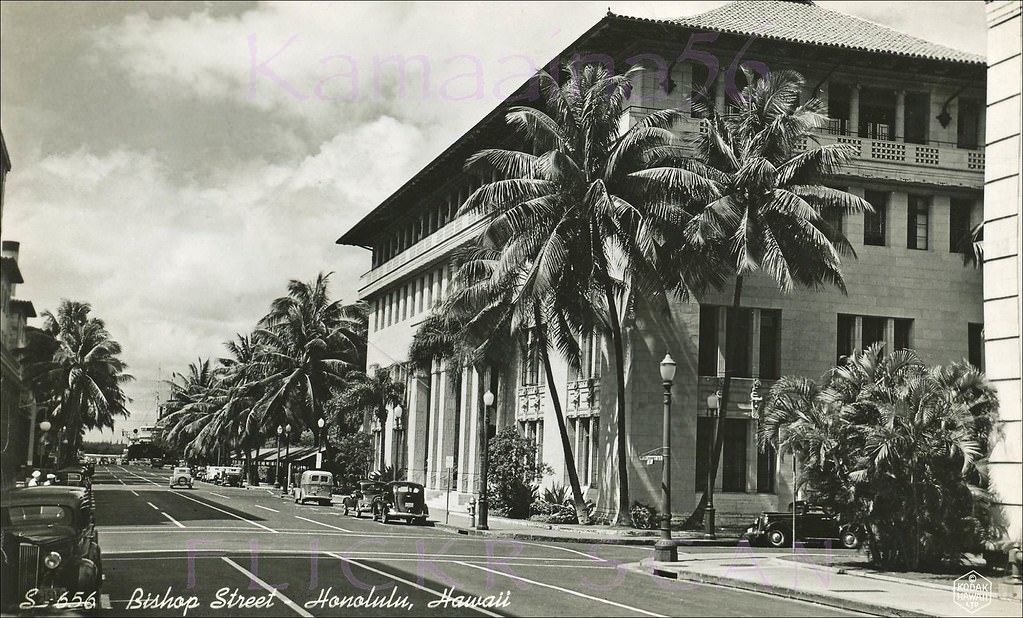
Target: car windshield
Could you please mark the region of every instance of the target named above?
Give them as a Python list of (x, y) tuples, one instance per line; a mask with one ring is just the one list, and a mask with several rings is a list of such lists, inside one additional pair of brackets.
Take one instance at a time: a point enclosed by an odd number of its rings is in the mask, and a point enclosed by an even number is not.
[(57, 525), (69, 525), (74, 517), (70, 507), (55, 505), (20, 505), (16, 506), (4, 507), (2, 518), (4, 526), (33, 526), (43, 524), (50, 526)]
[(189, 468), (175, 468), (174, 470), (174, 474), (186, 474), (190, 473), (190, 472)]

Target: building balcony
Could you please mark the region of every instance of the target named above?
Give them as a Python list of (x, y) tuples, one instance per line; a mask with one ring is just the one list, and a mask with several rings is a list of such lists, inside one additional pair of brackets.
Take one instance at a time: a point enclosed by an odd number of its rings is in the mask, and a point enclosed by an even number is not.
[[(870, 124), (865, 126), (867, 137), (852, 135), (847, 121), (832, 119), (815, 134), (818, 144), (846, 143), (854, 148), (854, 160), (844, 170), (843, 175), (848, 176), (922, 184), (982, 189), (985, 160), (984, 150), (959, 148), (952, 144), (941, 142), (918, 144), (890, 139), (891, 129), (885, 124)], [(697, 117), (685, 120), (679, 131), (684, 138), (693, 138), (709, 130)], [(628, 109), (630, 125), (658, 109), (634, 106)], [(810, 144), (805, 140), (796, 149), (806, 149)]]

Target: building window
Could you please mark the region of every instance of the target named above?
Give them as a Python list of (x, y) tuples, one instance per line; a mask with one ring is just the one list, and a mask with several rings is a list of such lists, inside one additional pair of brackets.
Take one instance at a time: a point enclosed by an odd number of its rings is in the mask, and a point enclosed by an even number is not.
[(960, 98), (958, 102), (957, 127), (957, 147), (967, 149), (977, 149), (980, 144), (980, 120), (983, 103), (979, 100)]
[(979, 370), (984, 370), (984, 360), (983, 356), (984, 338), (984, 331), (982, 323), (968, 323), (968, 362)]
[(829, 133), (840, 135), (849, 135), (850, 105), (851, 98), (849, 85), (837, 83), (830, 83), (828, 87), (828, 112), (829, 120), (825, 130)]
[(696, 63), (692, 65), (692, 77), (691, 100), (694, 108), (690, 110), (691, 117), (696, 118), (708, 117), (714, 111), (716, 96), (716, 74), (711, 74), (709, 68), (701, 63)]
[(865, 349), (871, 345), (878, 342), (885, 343), (885, 329), (886, 319), (882, 317), (870, 316), (862, 316), (862, 336), (861, 349)]
[(758, 450), (757, 467), (757, 493), (774, 493), (776, 490), (776, 475), (777, 453), (773, 445), (767, 444), (764, 448)]
[(539, 351), (536, 339), (531, 334), (526, 348), (521, 351), (520, 374), (520, 386), (533, 386), (539, 384)]
[(600, 372), (602, 340), (601, 333), (585, 333), (577, 337), (577, 341), (579, 346), (579, 358), (580, 366), (578, 371), (574, 370), (572, 375), (577, 379), (595, 378), (600, 376)]
[(776, 379), (780, 377), (780, 353), (781, 333), (780, 329), (781, 315), (780, 310), (760, 310), (760, 324), (759, 377), (766, 379)]
[(854, 351), (855, 328), (855, 316), (843, 314), (839, 314), (837, 321), (836, 363), (837, 364), (843, 364), (844, 358), (850, 357)]
[(579, 417), (572, 420), (573, 428), (576, 434), (576, 450), (575, 455), (577, 472), (580, 483), (584, 485), (593, 485), (596, 479), (597, 424), (599, 420), (595, 417)]
[(928, 143), (928, 133), (930, 121), (930, 94), (921, 92), (907, 92), (904, 99), (905, 113), (904, 126), (905, 134), (904, 139), (906, 143), (924, 144)]
[(952, 253), (965, 253), (970, 242), (970, 218), (972, 207), (970, 200), (960, 199), (952, 199), (950, 204), (949, 237), (949, 251)]
[(746, 492), (748, 420), (742, 419), (734, 419), (724, 418), (722, 422), (723, 439), (722, 480), (722, 492)]
[(695, 486), (698, 492), (706, 489), (707, 481), (708, 467), (712, 448), (714, 424), (714, 418), (710, 417), (697, 417), (697, 424), (696, 456), (695, 477)]
[(868, 139), (889, 141), (894, 139), (893, 131), (896, 103), (894, 90), (890, 90), (864, 87), (860, 91), (859, 120), (859, 137), (870, 138)]
[(864, 198), (873, 206), (874, 212), (864, 211), (864, 245), (886, 246), (886, 223), (889, 194), (885, 192), (867, 190)]
[[(735, 329), (726, 333), (726, 370), (736, 377), (752, 377), (752, 310), (741, 308), (737, 309), (729, 307), (728, 311), (733, 317), (730, 321), (729, 327)], [(730, 350), (732, 357), (727, 359)]]
[(543, 420), (529, 420), (520, 422), (520, 429), (524, 438), (536, 448), (536, 463), (543, 463)]
[(913, 319), (896, 318), (894, 321), (894, 340), (893, 344), (895, 350), (908, 349), (912, 347), (911, 335)]
[(907, 245), (908, 249), (924, 250), (928, 249), (928, 228), (930, 204), (930, 197), (909, 194), (908, 205), (907, 238)]
[(718, 307), (711, 305), (700, 305), (699, 341), (699, 376), (718, 376)]

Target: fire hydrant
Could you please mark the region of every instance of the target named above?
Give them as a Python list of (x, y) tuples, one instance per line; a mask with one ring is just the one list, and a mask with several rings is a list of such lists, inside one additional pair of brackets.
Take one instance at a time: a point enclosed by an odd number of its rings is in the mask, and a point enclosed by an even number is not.
[(476, 501), (474, 496), (470, 496), (469, 501), (467, 505), (467, 512), (470, 517), (470, 528), (475, 528), (476, 524)]

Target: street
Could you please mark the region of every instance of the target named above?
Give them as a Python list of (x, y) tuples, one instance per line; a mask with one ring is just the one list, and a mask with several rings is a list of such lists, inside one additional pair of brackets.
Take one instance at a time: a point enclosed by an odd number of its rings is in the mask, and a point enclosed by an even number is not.
[(297, 505), (264, 489), (224, 488), (197, 481), (193, 489), (168, 489), (169, 471), (118, 465), (97, 467), (95, 477), (97, 517), (105, 578), (98, 614), (160, 616), (251, 615), (443, 615), (685, 616), (696, 615), (842, 615), (826, 607), (741, 590), (664, 579), (618, 566), (650, 557), (651, 547), (546, 543), (458, 535), (449, 529), (380, 523), (341, 514), (340, 506)]

